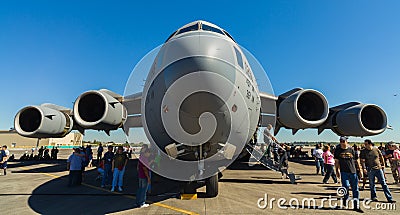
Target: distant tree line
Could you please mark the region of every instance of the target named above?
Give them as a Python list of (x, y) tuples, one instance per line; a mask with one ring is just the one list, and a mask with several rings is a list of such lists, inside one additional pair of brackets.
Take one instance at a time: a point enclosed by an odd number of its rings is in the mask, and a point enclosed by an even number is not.
[[(91, 145), (97, 147), (95, 146), (99, 146), (99, 144), (105, 145), (120, 146), (121, 146), (121, 145), (120, 143), (116, 143), (112, 141), (106, 142), (99, 141), (95, 140), (91, 141), (82, 141), (83, 145)], [(140, 147), (145, 144), (144, 142), (134, 143), (128, 143), (128, 141), (125, 141), (125, 143), (123, 143), (122, 146), (126, 147)]]

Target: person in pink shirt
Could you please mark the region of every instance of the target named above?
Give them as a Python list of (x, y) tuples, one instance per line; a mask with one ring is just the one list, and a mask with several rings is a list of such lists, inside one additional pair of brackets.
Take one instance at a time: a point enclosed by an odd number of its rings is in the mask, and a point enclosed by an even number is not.
[[(396, 144), (394, 144), (393, 150), (394, 148), (393, 155), (393, 163), (396, 163), (397, 165), (398, 176), (399, 174), (400, 176), (400, 153), (399, 146)], [(397, 183), (400, 184), (400, 180), (398, 180)]]
[(150, 174), (150, 170), (148, 169), (149, 163), (149, 158), (151, 154), (150, 149), (146, 148), (144, 148), (139, 158), (138, 167), (137, 165), (138, 175), (138, 180), (139, 184), (136, 195), (136, 203), (137, 207), (144, 208), (149, 206), (150, 205), (146, 203), (146, 196), (147, 190), (149, 186), (151, 183)]
[(334, 183), (338, 183), (336, 175), (334, 171), (334, 167), (335, 163), (334, 156), (330, 151), (330, 146), (326, 145), (323, 148), (323, 152), (322, 157), (324, 162), (324, 166), (326, 171), (326, 173), (323, 180), (323, 183), (326, 184), (328, 183), (329, 177), (333, 177), (332, 178), (334, 181)]

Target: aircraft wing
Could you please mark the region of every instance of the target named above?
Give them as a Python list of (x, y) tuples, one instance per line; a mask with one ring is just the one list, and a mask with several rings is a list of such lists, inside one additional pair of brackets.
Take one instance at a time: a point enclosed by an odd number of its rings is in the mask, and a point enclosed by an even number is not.
[(126, 109), (127, 109), (127, 113), (128, 115), (141, 114), (141, 106), (142, 92), (140, 92), (138, 93), (132, 94), (124, 97), (122, 102)]
[(278, 98), (273, 95), (267, 93), (261, 92), (260, 91), (261, 108), (260, 125), (261, 127), (265, 127), (269, 124), (273, 125), (275, 124), (276, 116), (276, 102)]
[(141, 93), (137, 93), (129, 95), (124, 97), (123, 102), (122, 102), (125, 107), (127, 111), (127, 118), (125, 122), (123, 127), (126, 134), (128, 134), (130, 128), (141, 127), (143, 127), (141, 119), (141, 105), (142, 93), (140, 92)]
[(372, 104), (365, 104), (358, 102), (350, 102), (330, 108), (324, 95), (316, 90), (310, 89), (295, 88), (276, 97), (266, 93), (260, 93), (261, 105), (261, 118), (260, 123), (262, 128), (269, 124), (275, 125), (275, 129), (274, 133), (277, 134), (281, 128), (291, 129), (294, 135), (298, 130), (312, 128), (318, 129), (318, 135), (325, 129), (329, 129), (340, 136), (357, 136), (362, 137), (376, 135), (382, 133), (387, 127), (387, 117), (385, 113), (379, 106)]

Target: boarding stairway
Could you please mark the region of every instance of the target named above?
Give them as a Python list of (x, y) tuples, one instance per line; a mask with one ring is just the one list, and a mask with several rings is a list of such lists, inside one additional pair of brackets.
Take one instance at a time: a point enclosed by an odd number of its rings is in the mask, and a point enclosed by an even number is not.
[(292, 172), (288, 173), (286, 168), (280, 168), (280, 164), (276, 162), (270, 157), (265, 156), (265, 153), (263, 152), (254, 145), (248, 144), (244, 145), (246, 150), (250, 155), (249, 166), (253, 161), (257, 161), (262, 165), (268, 169), (278, 172), (286, 174), (289, 178), (292, 184), (296, 184), (296, 180), (301, 180), (301, 177), (299, 176), (296, 177), (294, 173)]

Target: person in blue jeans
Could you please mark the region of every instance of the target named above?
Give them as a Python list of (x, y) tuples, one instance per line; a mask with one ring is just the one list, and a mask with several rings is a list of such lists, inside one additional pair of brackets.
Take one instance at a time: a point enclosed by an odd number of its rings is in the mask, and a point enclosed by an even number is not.
[(359, 162), (357, 161), (355, 152), (353, 148), (349, 146), (347, 141), (347, 137), (340, 137), (340, 145), (336, 149), (334, 153), (336, 171), (337, 177), (341, 179), (342, 187), (344, 187), (346, 190), (345, 194), (343, 198), (343, 206), (348, 207), (347, 203), (349, 198), (349, 188), (351, 185), (352, 191), (353, 199), (354, 205), (353, 203), (353, 208), (355, 211), (362, 212), (360, 208), (359, 201), (359, 195), (358, 178), (356, 172), (356, 165), (359, 166)]
[(0, 149), (0, 170), (2, 170), (6, 164), (5, 163), (6, 154), (4, 150), (1, 148)]
[(325, 174), (324, 161), (322, 155), (323, 155), (322, 144), (320, 143), (316, 145), (316, 147), (313, 152), (313, 155), (315, 159), (316, 167), (316, 173), (318, 176), (320, 169), (321, 171), (321, 175), (324, 176)]
[(364, 142), (365, 149), (361, 151), (360, 157), (363, 170), (364, 174), (368, 174), (369, 182), (370, 186), (371, 198), (374, 201), (378, 201), (376, 193), (375, 182), (375, 178), (379, 178), (378, 179), (381, 185), (386, 198), (389, 203), (394, 203), (397, 201), (394, 201), (383, 174), (383, 170), (385, 165), (382, 153), (378, 148), (373, 147), (373, 144), (371, 140), (367, 139)]
[(112, 162), (113, 179), (111, 192), (112, 191), (113, 193), (115, 188), (118, 184), (118, 191), (122, 192), (123, 180), (124, 175), (126, 166), (129, 158), (128, 157), (126, 153), (124, 153), (123, 148), (122, 146), (119, 146)]
[(104, 154), (103, 158), (104, 162), (104, 176), (102, 179), (101, 187), (104, 188), (106, 185), (110, 185), (111, 183), (113, 173), (112, 172), (112, 163), (114, 158), (113, 147), (114, 146), (108, 146), (108, 151)]
[(147, 166), (149, 165), (149, 158), (151, 154), (149, 149), (147, 148), (145, 149), (144, 149), (139, 158), (139, 162), (137, 167), (138, 173), (138, 187), (136, 195), (136, 202), (137, 206), (141, 208), (150, 206), (148, 205), (150, 204), (146, 204), (146, 196), (147, 190), (149, 186), (151, 183), (150, 172)]

